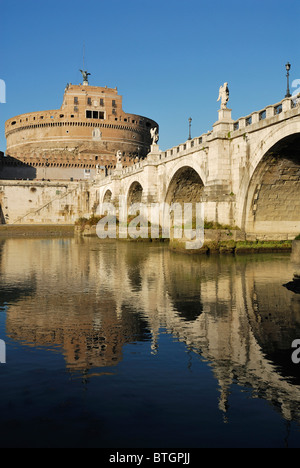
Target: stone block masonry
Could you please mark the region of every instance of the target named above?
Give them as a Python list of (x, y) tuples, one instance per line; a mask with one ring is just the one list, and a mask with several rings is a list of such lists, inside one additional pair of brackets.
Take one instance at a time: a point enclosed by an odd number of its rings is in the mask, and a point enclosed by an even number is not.
[(74, 224), (77, 219), (81, 217), (89, 217), (95, 206), (95, 201), (93, 189), (91, 184), (82, 182), (49, 182), (27, 181), (0, 181), (0, 204), (1, 220), (2, 224), (62, 224), (67, 225)]

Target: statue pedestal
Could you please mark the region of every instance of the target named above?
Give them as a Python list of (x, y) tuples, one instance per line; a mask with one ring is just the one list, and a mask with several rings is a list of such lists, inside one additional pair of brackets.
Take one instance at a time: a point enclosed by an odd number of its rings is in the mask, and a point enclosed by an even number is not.
[(231, 116), (232, 110), (233, 109), (221, 109), (218, 111), (219, 117), (219, 118), (217, 122), (213, 125), (213, 131), (216, 132), (228, 132), (233, 130), (233, 121)]
[(159, 145), (155, 144), (152, 144), (150, 148), (150, 152), (147, 156), (147, 161), (152, 162), (158, 162), (160, 157), (160, 154)]
[(157, 144), (152, 144), (150, 148), (150, 154), (154, 153), (155, 154), (159, 153), (160, 149), (159, 151), (159, 145)]
[(221, 109), (218, 111), (219, 115), (219, 122), (232, 122), (232, 116), (231, 118), (232, 109)]
[(116, 165), (116, 167), (113, 172), (113, 176), (120, 176), (122, 172), (123, 168), (122, 163), (118, 162)]

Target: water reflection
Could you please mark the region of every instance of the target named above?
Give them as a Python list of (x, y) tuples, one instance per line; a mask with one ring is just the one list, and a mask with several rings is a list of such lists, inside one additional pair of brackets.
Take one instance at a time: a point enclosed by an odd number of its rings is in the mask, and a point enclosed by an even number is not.
[(0, 243), (1, 306), (7, 304), (6, 327), (7, 334), (11, 339), (37, 347), (57, 347), (63, 353), (68, 370), (89, 377), (98, 368), (114, 368), (123, 358), (124, 344), (150, 341), (152, 354), (160, 354), (159, 337), (163, 330), (185, 344), (187, 352), (197, 353), (211, 364), (219, 388), (219, 408), (225, 415), (228, 410), (231, 385), (235, 382), (252, 390), (252, 395), (266, 399), (288, 420), (300, 421), (299, 403), (300, 399), (298, 367), (291, 363), (291, 342), (300, 336), (300, 296), (284, 287), (293, 275), (293, 269), (286, 255), (249, 257), (197, 257), (174, 254), (163, 246), (131, 243), (100, 242), (92, 239), (44, 240), (10, 240)]

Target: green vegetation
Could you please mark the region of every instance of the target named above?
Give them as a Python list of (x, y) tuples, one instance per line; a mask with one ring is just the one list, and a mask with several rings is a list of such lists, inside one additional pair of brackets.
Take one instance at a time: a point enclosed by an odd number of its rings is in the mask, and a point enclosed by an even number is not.
[(243, 253), (251, 253), (272, 252), (276, 252), (281, 251), (290, 252), (292, 248), (292, 241), (257, 241), (253, 242), (245, 241), (236, 242), (235, 251), (236, 254)]
[(294, 239), (296, 240), (300, 240), (300, 234)]
[(234, 240), (215, 242), (208, 242), (200, 249), (196, 251), (194, 250), (186, 251), (184, 242), (176, 240), (171, 240), (170, 245), (171, 249), (175, 251), (184, 252), (191, 254), (230, 254), (234, 255), (247, 254), (264, 253), (287, 252), (291, 252), (292, 246), (292, 241), (252, 241), (254, 242), (246, 241), (232, 241)]
[(239, 228), (235, 226), (227, 225), (223, 225), (219, 223), (205, 220), (204, 223), (204, 227), (205, 229), (220, 230), (236, 230), (240, 231), (240, 228)]

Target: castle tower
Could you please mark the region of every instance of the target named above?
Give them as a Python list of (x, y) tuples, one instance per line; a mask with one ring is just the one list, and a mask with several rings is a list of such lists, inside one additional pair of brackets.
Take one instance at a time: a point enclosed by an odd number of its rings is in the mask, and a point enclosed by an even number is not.
[(118, 93), (117, 88), (91, 86), (88, 81), (89, 73), (81, 70), (83, 77), (83, 83), (78, 85), (67, 84), (64, 93), (61, 109), (26, 113), (9, 119), (5, 125), (5, 133), (7, 141), (7, 155), (29, 167), (35, 169), (36, 178), (42, 178), (46, 168), (48, 179), (81, 179), (93, 177), (100, 168), (108, 172), (116, 167), (116, 153), (121, 150), (123, 167), (131, 165), (136, 157), (142, 158), (146, 156), (149, 151), (152, 142), (150, 132), (152, 128), (158, 127), (157, 123), (150, 119), (139, 115), (124, 113), (122, 106), (122, 97)]

